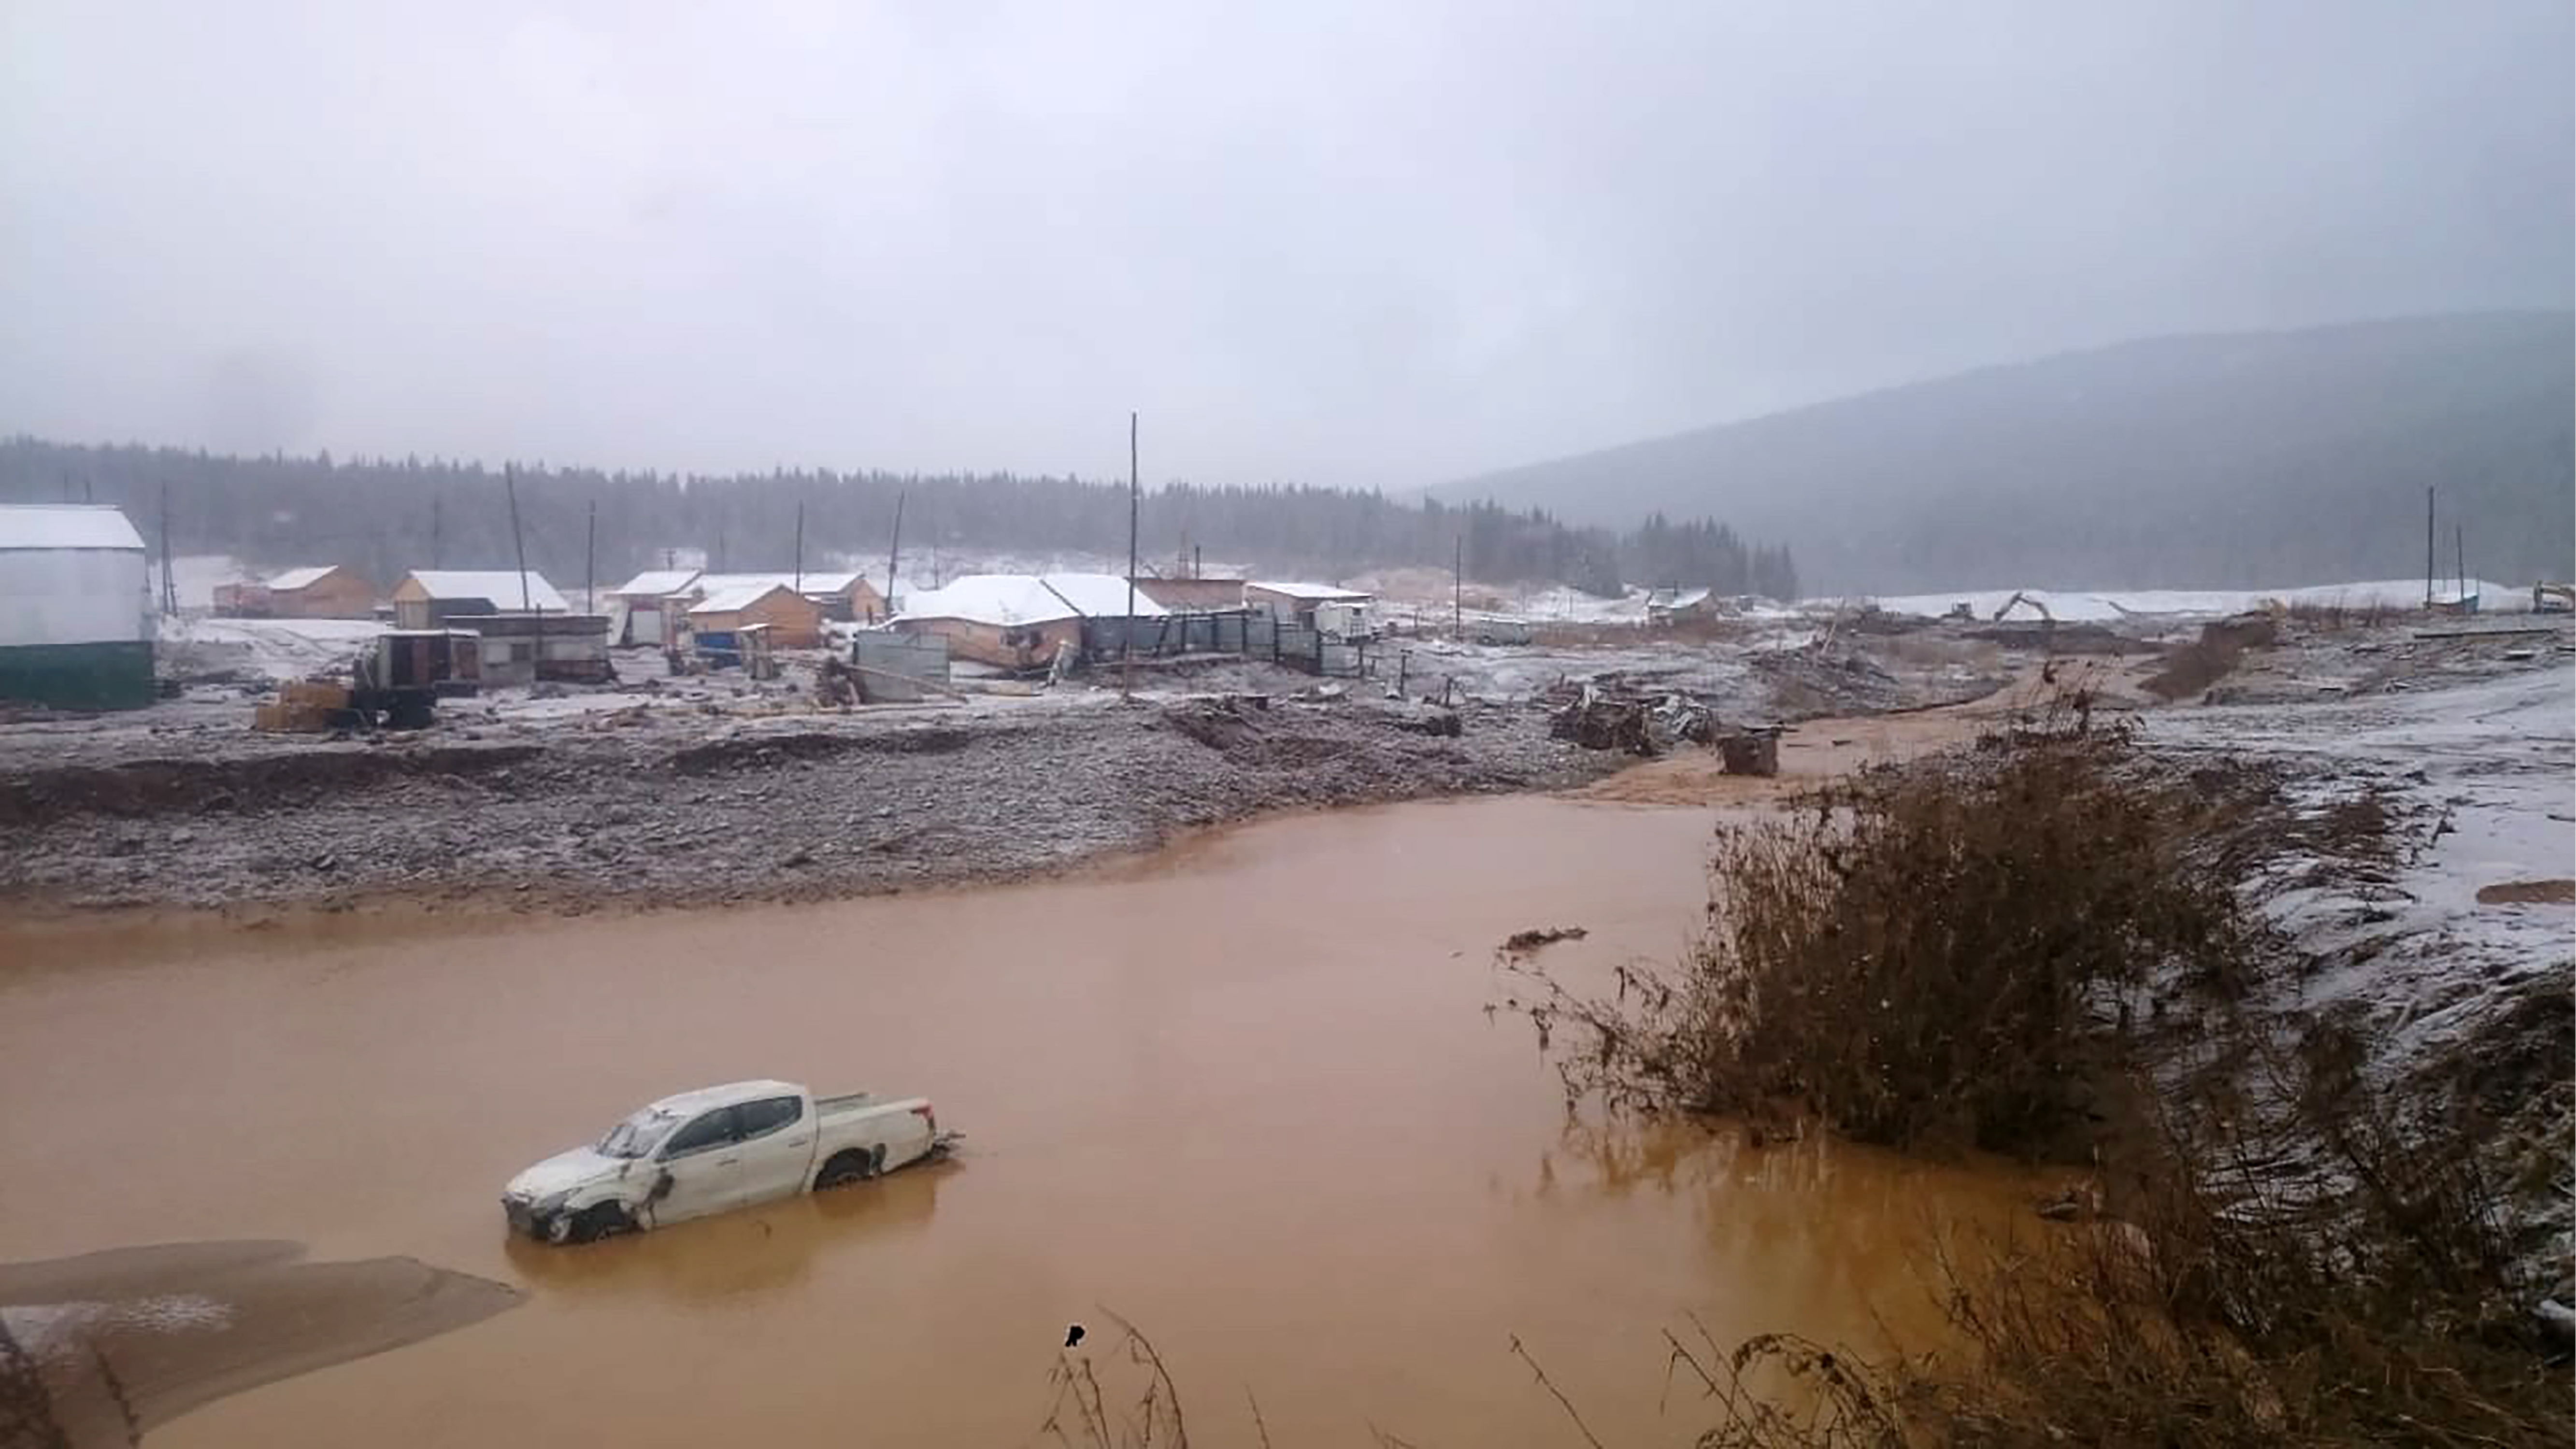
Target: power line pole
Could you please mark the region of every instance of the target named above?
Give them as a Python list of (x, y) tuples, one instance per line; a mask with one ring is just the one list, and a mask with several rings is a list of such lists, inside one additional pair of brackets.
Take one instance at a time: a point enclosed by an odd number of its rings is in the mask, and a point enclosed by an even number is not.
[(161, 609), (166, 614), (175, 615), (179, 612), (171, 552), (169, 486), (165, 477), (160, 487), (160, 545), (162, 572)]
[(1463, 533), (1456, 538), (1453, 553), (1453, 633), (1463, 637)]
[(430, 540), (431, 561), (433, 569), (442, 567), (443, 525), (441, 496), (433, 490), (431, 501)]
[(893, 523), (889, 559), (888, 580), (884, 598), (889, 619), (896, 609), (897, 574), (900, 551), (900, 536), (905, 497), (903, 493), (899, 492)]
[(2427, 485), (2427, 553), (2425, 602), (2428, 607), (2433, 603), (2435, 596), (2435, 486)]
[(1121, 649), (1121, 700), (1132, 699), (1132, 641), (1134, 629), (1138, 536), (1140, 509), (1140, 474), (1138, 466), (1138, 414), (1131, 410), (1131, 505), (1126, 617), (1122, 622)]
[(515, 464), (505, 464), (505, 486), (519, 579), (521, 586), (523, 612), (534, 612), (528, 572), (525, 559), (519, 512), (515, 494)]
[(793, 551), (794, 565), (794, 579), (793, 590), (802, 595), (802, 541), (804, 517), (804, 504), (801, 499), (797, 502)]
[(2465, 604), (2469, 596), (2466, 586), (2464, 540), (2463, 526), (2455, 522), (2455, 531), (2456, 567), (2459, 599)]
[(586, 526), (585, 555), (585, 615), (596, 613), (594, 595), (595, 579), (596, 499), (592, 498), (588, 504)]

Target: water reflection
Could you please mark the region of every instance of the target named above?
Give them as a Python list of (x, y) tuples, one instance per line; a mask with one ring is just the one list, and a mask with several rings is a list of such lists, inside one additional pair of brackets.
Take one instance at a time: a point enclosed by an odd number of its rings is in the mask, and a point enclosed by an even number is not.
[(803, 1286), (829, 1256), (891, 1246), (927, 1229), (941, 1184), (964, 1167), (950, 1160), (920, 1164), (873, 1181), (826, 1193), (814, 1193), (643, 1233), (570, 1248), (542, 1245), (512, 1234), (505, 1243), (506, 1257), (536, 1296), (582, 1306), (651, 1297), (694, 1308), (739, 1309)]

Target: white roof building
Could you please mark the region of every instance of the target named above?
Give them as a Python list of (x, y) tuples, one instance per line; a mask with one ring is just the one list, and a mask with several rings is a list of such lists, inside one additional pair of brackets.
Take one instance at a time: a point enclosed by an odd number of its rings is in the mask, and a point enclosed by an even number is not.
[(1344, 588), (1340, 586), (1305, 582), (1277, 582), (1249, 581), (1244, 586), (1248, 592), (1256, 590), (1286, 598), (1310, 602), (1365, 601), (1373, 599), (1374, 595), (1368, 592)]
[(669, 569), (644, 571), (622, 585), (607, 592), (614, 596), (657, 599), (680, 593), (702, 577), (701, 571), (693, 569)]
[(0, 505), (0, 550), (45, 549), (144, 551), (145, 545), (140, 535), (121, 510), (109, 505)]
[(516, 612), (525, 607), (541, 612), (571, 612), (568, 602), (543, 576), (532, 571), (524, 575), (525, 589), (523, 601), (522, 575), (516, 570), (414, 570), (408, 580), (419, 584), (429, 600), (485, 600), (502, 612)]
[[(1130, 581), (1118, 575), (1053, 573), (1041, 575), (966, 575), (936, 590), (916, 590), (908, 595), (895, 621), (950, 618), (1005, 627), (1052, 622), (1069, 618), (1129, 616)], [(1134, 592), (1133, 617), (1162, 617), (1169, 612), (1140, 590)]]

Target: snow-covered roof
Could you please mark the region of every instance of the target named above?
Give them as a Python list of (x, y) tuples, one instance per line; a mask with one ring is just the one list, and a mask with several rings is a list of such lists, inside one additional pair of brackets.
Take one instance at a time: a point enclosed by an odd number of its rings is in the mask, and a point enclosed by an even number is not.
[(701, 576), (700, 571), (692, 569), (646, 570), (610, 592), (615, 595), (658, 598), (681, 592)]
[[(899, 619), (951, 618), (995, 625), (1026, 625), (1079, 617), (1117, 617), (1127, 614), (1130, 584), (1124, 577), (1105, 574), (1055, 573), (1040, 575), (985, 574), (964, 576), (936, 590), (916, 590), (907, 595)], [(1135, 617), (1162, 617), (1168, 612), (1139, 589), (1134, 596)]]
[(1252, 581), (1245, 584), (1246, 590), (1260, 590), (1295, 599), (1317, 601), (1367, 600), (1375, 596), (1367, 592), (1353, 590), (1334, 585), (1303, 582), (1274, 582)]
[(273, 576), (266, 581), (264, 586), (272, 591), (294, 591), (310, 586), (336, 570), (336, 565), (301, 567), (284, 571)]
[[(414, 570), (409, 577), (418, 582), (433, 600), (485, 599), (506, 612), (520, 609), (523, 598), (521, 576), (516, 570)], [(531, 572), (526, 575), (525, 603), (541, 612), (570, 612), (568, 602), (539, 574)]]
[(44, 549), (143, 550), (145, 546), (140, 534), (120, 510), (110, 505), (0, 505), (0, 549)]
[(734, 583), (710, 592), (704, 600), (692, 606), (688, 612), (693, 615), (732, 612), (747, 607), (772, 592), (790, 588), (786, 582), (773, 580), (755, 580), (750, 582)]
[(1693, 608), (1707, 601), (1711, 597), (1712, 589), (1706, 587), (1678, 591), (1668, 599), (1658, 602), (1650, 602), (1650, 607), (1677, 611)]
[(846, 592), (860, 576), (852, 571), (808, 571), (799, 576), (792, 572), (712, 573), (697, 575), (696, 584), (711, 595), (731, 589), (754, 584), (764, 586), (785, 586), (808, 595)]

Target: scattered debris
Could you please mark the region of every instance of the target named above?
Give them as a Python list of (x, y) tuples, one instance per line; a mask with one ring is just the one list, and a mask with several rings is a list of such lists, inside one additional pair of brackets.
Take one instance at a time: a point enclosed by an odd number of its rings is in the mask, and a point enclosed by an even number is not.
[(1501, 950), (1504, 954), (1516, 956), (1526, 955), (1560, 941), (1585, 939), (1589, 929), (1579, 926), (1524, 929), (1514, 933), (1503, 942)]

